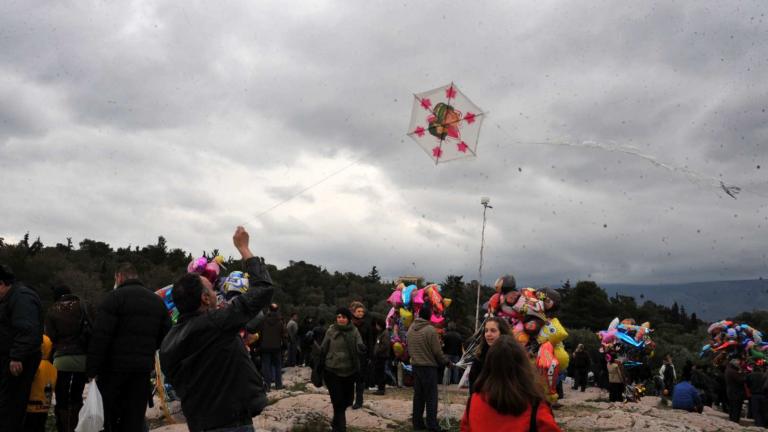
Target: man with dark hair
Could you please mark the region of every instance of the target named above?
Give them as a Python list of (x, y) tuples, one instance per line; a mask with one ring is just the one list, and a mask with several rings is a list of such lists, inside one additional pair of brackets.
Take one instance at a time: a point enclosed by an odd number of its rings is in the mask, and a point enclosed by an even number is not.
[(187, 274), (175, 283), (172, 290), (173, 299), (180, 313), (179, 321), (171, 330), (163, 342), (160, 352), (161, 365), (167, 381), (173, 386), (181, 401), (182, 409), (191, 432), (215, 430), (220, 431), (252, 431), (252, 417), (259, 414), (267, 404), (262, 378), (250, 358), (239, 335), (240, 330), (270, 302), (273, 291), (272, 282), (263, 258), (254, 257), (249, 248), (249, 236), (243, 227), (238, 227), (232, 239), (235, 246), (245, 261), (246, 270), (249, 275), (249, 289), (224, 308), (217, 309), (216, 296), (209, 280), (197, 274)]
[(703, 404), (699, 393), (694, 386), (690, 383), (691, 377), (691, 369), (687, 370), (684, 370), (681, 381), (674, 386), (672, 394), (672, 408), (692, 412), (702, 413), (703, 409)]
[(145, 287), (138, 278), (138, 272), (131, 263), (121, 263), (115, 273), (115, 289), (106, 295), (98, 308), (86, 361), (86, 374), (89, 379), (95, 378), (102, 396), (104, 411), (104, 428), (106, 432), (127, 432), (140, 431), (144, 426), (144, 417), (151, 388), (150, 374), (154, 366), (155, 353), (170, 327), (170, 320), (165, 305), (160, 297)]
[[(438, 394), (438, 367), (445, 365), (453, 366), (443, 354), (438, 333), (429, 320), (432, 312), (431, 307), (425, 303), (421, 308), (417, 317), (410, 327), (407, 333), (408, 346), (414, 378), (414, 388), (412, 422), (414, 430), (442, 431), (437, 422)], [(426, 429), (423, 415), (426, 406)]]
[(40, 362), (43, 327), (42, 307), (37, 293), (15, 281), (14, 273), (7, 265), (0, 265), (0, 431), (22, 431), (32, 383)]

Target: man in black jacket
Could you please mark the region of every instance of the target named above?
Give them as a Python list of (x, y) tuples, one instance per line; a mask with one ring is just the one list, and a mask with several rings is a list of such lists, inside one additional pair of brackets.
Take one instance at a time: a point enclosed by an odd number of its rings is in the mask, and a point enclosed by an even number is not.
[(160, 352), (161, 365), (167, 379), (181, 399), (182, 409), (191, 432), (211, 430), (252, 430), (252, 417), (259, 414), (267, 403), (262, 379), (247, 352), (238, 332), (271, 301), (273, 291), (272, 282), (263, 259), (254, 257), (248, 246), (249, 235), (242, 227), (238, 227), (233, 238), (235, 245), (245, 262), (250, 284), (249, 291), (235, 298), (227, 308), (216, 309), (216, 297), (208, 280), (195, 274), (186, 274), (174, 284), (172, 292), (173, 299), (180, 313), (179, 321), (171, 330), (163, 342)]
[(147, 403), (151, 389), (150, 374), (154, 366), (155, 353), (170, 327), (170, 321), (166, 307), (160, 297), (145, 287), (139, 280), (135, 267), (128, 262), (119, 265), (115, 275), (115, 289), (105, 296), (98, 308), (86, 361), (86, 373), (89, 379), (95, 377), (102, 397), (105, 417), (104, 428), (106, 432), (130, 432), (142, 430)]
[(43, 325), (42, 309), (38, 295), (33, 291), (16, 282), (14, 275), (10, 268), (0, 264), (0, 431), (22, 431), (24, 420), (32, 382), (41, 359), (41, 349)]

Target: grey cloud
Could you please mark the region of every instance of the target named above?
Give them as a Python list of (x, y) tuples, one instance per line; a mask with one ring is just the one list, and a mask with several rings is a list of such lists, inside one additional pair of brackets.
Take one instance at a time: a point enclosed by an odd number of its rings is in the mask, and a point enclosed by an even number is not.
[[(766, 49), (762, 5), (664, 2), (618, 6), (610, 2), (513, 5), (501, 1), (476, 5), (424, 2), (413, 4), (314, 4), (298, 12), (274, 3), (177, 3), (84, 5), (20, 2), (0, 5), (0, 72), (0, 95), (17, 101), (0, 109), (0, 177), (16, 207), (0, 212), (3, 236), (17, 236), (28, 229), (52, 239), (90, 237), (121, 245), (151, 243), (162, 233), (171, 244), (194, 252), (227, 247), (233, 224), (251, 224), (263, 253), (279, 264), (299, 258), (344, 271), (366, 272), (375, 264), (385, 275), (419, 272), (439, 281), (448, 271), (476, 277), (482, 209), (479, 196), (492, 196), (487, 232), (486, 279), (510, 270), (531, 284), (590, 277), (619, 282), (749, 277), (764, 273), (766, 182), (757, 167), (764, 160)], [(478, 159), (435, 166), (405, 135), (413, 94), (454, 80), (489, 115), (481, 133)], [(540, 144), (545, 140), (630, 145), (669, 164), (746, 186), (736, 202), (715, 189), (626, 154)], [(317, 181), (301, 164), (359, 159), (358, 165), (380, 171), (384, 183), (373, 188), (348, 170), (258, 219), (253, 216)], [(351, 226), (342, 209), (328, 226), (296, 210), (308, 204), (321, 210), (337, 194), (365, 197), (361, 226)]]

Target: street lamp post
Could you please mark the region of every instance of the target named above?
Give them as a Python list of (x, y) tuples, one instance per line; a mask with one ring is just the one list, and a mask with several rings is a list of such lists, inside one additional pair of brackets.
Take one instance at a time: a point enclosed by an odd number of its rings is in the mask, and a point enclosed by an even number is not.
[(475, 323), (475, 332), (477, 332), (479, 325), (479, 319), (480, 303), (482, 280), (483, 257), (484, 247), (484, 235), (486, 224), (486, 212), (488, 208), (494, 208), (488, 204), (490, 203), (490, 197), (481, 197), (481, 203), (484, 207), (483, 214), (483, 220), (481, 236), (480, 259), (479, 264), (479, 268), (478, 272), (479, 274), (477, 286), (476, 312)]

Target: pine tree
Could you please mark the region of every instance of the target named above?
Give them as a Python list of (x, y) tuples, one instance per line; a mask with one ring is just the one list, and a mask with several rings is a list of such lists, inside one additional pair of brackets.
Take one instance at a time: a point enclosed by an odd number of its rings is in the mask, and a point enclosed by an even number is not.
[(376, 266), (374, 265), (369, 273), (364, 279), (368, 282), (378, 283), (382, 280)]

